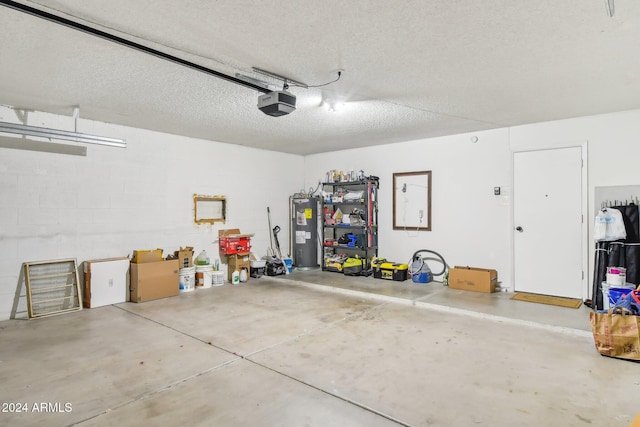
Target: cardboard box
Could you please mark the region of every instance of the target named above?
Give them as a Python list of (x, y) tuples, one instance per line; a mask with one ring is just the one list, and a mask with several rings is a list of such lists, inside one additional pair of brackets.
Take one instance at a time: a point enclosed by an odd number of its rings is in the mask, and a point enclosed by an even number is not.
[(455, 289), (469, 290), (478, 292), (491, 293), (495, 292), (495, 290), (497, 283), (497, 270), (489, 269), (457, 266), (449, 270), (449, 287)]
[(179, 260), (179, 268), (188, 268), (193, 267), (193, 260), (194, 254), (193, 247), (180, 247), (180, 250), (174, 252), (175, 257)]
[(151, 250), (134, 250), (131, 262), (136, 263), (140, 263), (157, 262), (162, 261), (162, 257), (163, 251), (162, 249), (155, 249)]
[(129, 279), (128, 275), (130, 263), (128, 257), (122, 257), (118, 258), (113, 258), (84, 261), (84, 275), (83, 304), (85, 308), (94, 308), (128, 301), (129, 293)]
[(251, 262), (249, 254), (244, 255), (238, 254), (227, 256), (228, 271), (227, 269), (228, 276), (228, 280), (231, 284), (232, 280), (232, 275), (235, 270), (239, 272), (244, 268), (247, 272), (247, 281), (249, 280), (251, 268)]
[(131, 263), (129, 295), (130, 301), (138, 303), (163, 298), (179, 295), (179, 261), (175, 259), (166, 261), (143, 263)]
[(255, 234), (242, 234), (239, 229), (227, 229), (225, 230), (219, 230), (219, 252), (224, 255), (247, 254), (251, 251), (251, 238)]

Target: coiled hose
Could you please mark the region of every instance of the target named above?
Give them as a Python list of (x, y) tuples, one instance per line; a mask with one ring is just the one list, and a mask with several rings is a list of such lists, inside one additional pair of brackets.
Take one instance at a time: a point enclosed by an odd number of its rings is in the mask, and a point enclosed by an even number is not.
[[(442, 255), (434, 251), (425, 249), (417, 250), (412, 256), (408, 266), (413, 266), (412, 265), (413, 261), (417, 259), (418, 255), (423, 252), (430, 253), (436, 256), (438, 258), (428, 258), (433, 259), (441, 262), (443, 266), (442, 270), (438, 273), (431, 273), (433, 277), (442, 275), (447, 271), (448, 266)], [(420, 257), (422, 262), (419, 268), (415, 271), (410, 267), (409, 272), (410, 274), (414, 274), (420, 270), (425, 261), (425, 257)]]

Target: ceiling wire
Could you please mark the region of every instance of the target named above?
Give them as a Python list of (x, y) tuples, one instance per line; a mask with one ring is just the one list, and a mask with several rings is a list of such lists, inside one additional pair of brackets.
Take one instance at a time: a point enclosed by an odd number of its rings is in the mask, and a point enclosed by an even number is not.
[(338, 77), (335, 79), (329, 82), (321, 84), (315, 85), (301, 85), (290, 82), (289, 86), (297, 87), (312, 88), (317, 88), (327, 86), (338, 81), (341, 77), (342, 71), (338, 71), (337, 73)]

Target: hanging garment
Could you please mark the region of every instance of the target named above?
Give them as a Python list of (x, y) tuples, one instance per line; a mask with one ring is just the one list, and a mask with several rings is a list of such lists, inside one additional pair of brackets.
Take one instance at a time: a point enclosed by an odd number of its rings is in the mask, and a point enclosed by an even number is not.
[(622, 215), (619, 209), (609, 209), (605, 208), (600, 210), (596, 216), (595, 220), (594, 235), (594, 239), (597, 241), (613, 241), (627, 238), (626, 237), (626, 231)]
[(632, 283), (638, 285), (640, 282), (640, 243), (625, 243), (625, 257), (626, 277), (626, 283)]
[(640, 242), (640, 223), (639, 216), (638, 205), (632, 203), (628, 205), (616, 206), (609, 209), (616, 209), (621, 213), (626, 233), (626, 243), (636, 243)]

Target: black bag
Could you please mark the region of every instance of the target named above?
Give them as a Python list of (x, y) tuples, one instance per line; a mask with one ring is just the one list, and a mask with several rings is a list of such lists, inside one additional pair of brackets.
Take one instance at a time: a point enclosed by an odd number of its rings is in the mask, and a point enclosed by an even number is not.
[(625, 258), (626, 276), (626, 280), (628, 283), (639, 284), (640, 282), (640, 243), (626, 243), (625, 246)]
[(612, 208), (620, 211), (622, 215), (623, 222), (625, 226), (626, 233), (627, 237), (623, 240), (627, 243), (636, 243), (640, 242), (640, 229), (639, 212), (638, 205), (631, 203), (631, 204), (620, 206), (613, 206)]
[(275, 257), (271, 257), (266, 259), (266, 263), (265, 267), (267, 276), (273, 276), (282, 275), (286, 274), (286, 267), (283, 261)]

